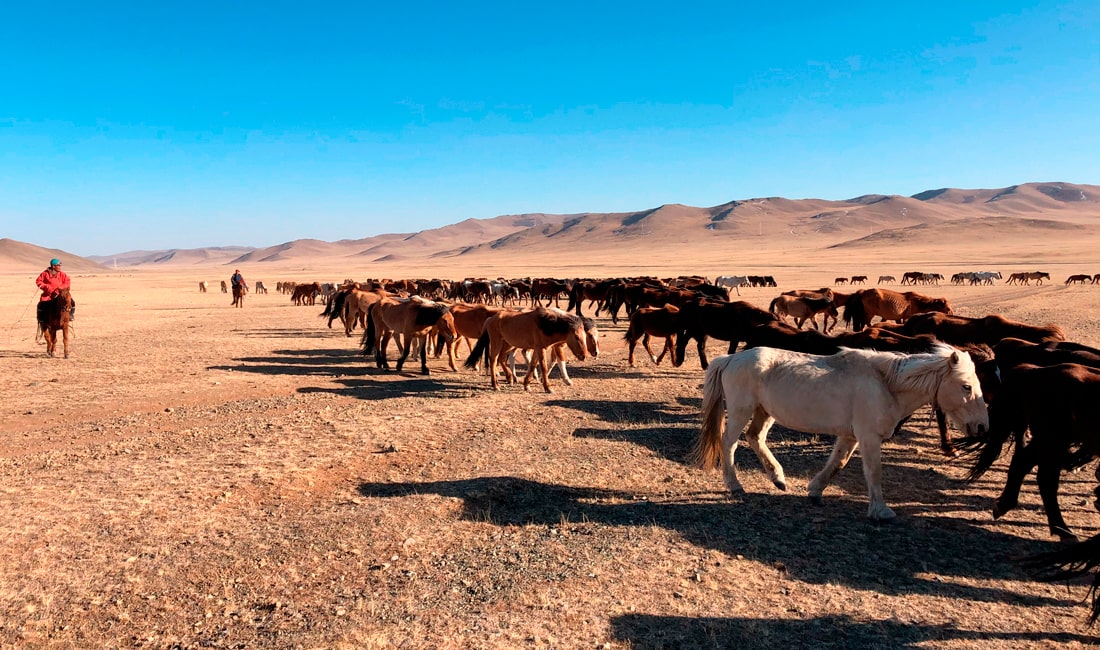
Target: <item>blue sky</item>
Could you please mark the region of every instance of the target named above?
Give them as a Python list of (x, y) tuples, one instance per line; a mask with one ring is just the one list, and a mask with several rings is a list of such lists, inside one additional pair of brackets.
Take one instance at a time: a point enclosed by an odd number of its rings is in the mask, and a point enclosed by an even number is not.
[(0, 20), (0, 235), (81, 255), (225, 245), (266, 246), (304, 237), (332, 241), (389, 232), (409, 232), (475, 218), (526, 212), (632, 211), (674, 202), (702, 206), (761, 196), (842, 199), (866, 193), (909, 194), (941, 187), (992, 188), (1036, 180), (1100, 184), (1100, 2), (1002, 2), (694, 3), (673, 7), (664, 2), (448, 3), (159, 2), (8, 3)]

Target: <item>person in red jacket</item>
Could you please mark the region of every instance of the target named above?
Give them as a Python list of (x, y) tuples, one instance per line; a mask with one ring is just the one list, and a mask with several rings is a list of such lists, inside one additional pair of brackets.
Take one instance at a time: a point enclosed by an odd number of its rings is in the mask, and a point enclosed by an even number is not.
[[(47, 308), (49, 304), (57, 295), (60, 290), (70, 288), (70, 277), (61, 270), (61, 261), (55, 258), (50, 260), (50, 266), (40, 274), (36, 280), (36, 284), (42, 292), (37, 309), (37, 319), (40, 325), (44, 327), (48, 312)], [(75, 319), (75, 301), (70, 312), (70, 319)]]

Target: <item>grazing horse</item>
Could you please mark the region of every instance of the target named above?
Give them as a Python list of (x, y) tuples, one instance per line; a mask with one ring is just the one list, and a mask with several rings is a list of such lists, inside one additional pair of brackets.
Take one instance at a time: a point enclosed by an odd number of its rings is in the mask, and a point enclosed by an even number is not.
[[(873, 520), (888, 520), (896, 517), (883, 498), (881, 483), (881, 445), (892, 435), (898, 422), (924, 404), (935, 402), (970, 433), (982, 433), (990, 426), (973, 362), (967, 354), (940, 343), (931, 353), (910, 355), (848, 349), (827, 357), (761, 347), (717, 358), (706, 371), (702, 409), (703, 422), (694, 451), (695, 464), (704, 468), (721, 467), (727, 488), (735, 494), (745, 491), (736, 475), (733, 456), (745, 425), (749, 426), (744, 435), (774, 484), (781, 490), (786, 490), (785, 472), (766, 445), (767, 433), (775, 421), (795, 430), (838, 436), (826, 467), (809, 482), (810, 499), (820, 504), (823, 490), (859, 446), (870, 500), (868, 515)], [(723, 432), (723, 409), (727, 413)]]
[(877, 284), (892, 283), (896, 282), (896, 278), (891, 275), (883, 275), (879, 276)]
[(243, 300), (248, 288), (242, 283), (233, 285), (232, 290), (233, 301), (232, 301), (231, 305), (239, 308), (243, 308)]
[(1014, 338), (1039, 343), (1050, 341), (1063, 341), (1065, 337), (1063, 330), (1056, 325), (1036, 326), (1010, 320), (996, 314), (977, 318), (973, 318), (935, 312), (928, 312), (913, 316), (902, 325), (878, 326), (909, 336), (915, 336), (919, 334), (930, 334), (942, 341), (953, 345), (982, 344), (993, 346), (1006, 338)]
[(70, 354), (70, 346), (71, 314), (73, 306), (73, 301), (69, 288), (58, 290), (58, 295), (49, 302), (46, 308), (46, 321), (42, 325), (42, 332), (45, 340), (47, 357), (55, 357), (58, 330), (62, 331), (63, 339), (63, 350), (64, 358), (68, 358)]
[(512, 348), (533, 349), (534, 363), (529, 364), (524, 380), (524, 390), (529, 390), (530, 381), (536, 368), (540, 371), (544, 390), (548, 393), (553, 392), (549, 386), (545, 355), (545, 349), (564, 342), (578, 360), (587, 359), (587, 337), (582, 319), (573, 314), (537, 307), (532, 310), (521, 312), (503, 311), (489, 318), (485, 323), (485, 327), (464, 367), (474, 369), (483, 357), (494, 390), (499, 390), (497, 379), (496, 364), (500, 363), (510, 384), (516, 380), (505, 361), (508, 353)]
[(226, 281), (222, 280), (220, 284), (220, 288), (222, 293), (228, 293), (228, 285)]
[(702, 368), (706, 369), (708, 365), (705, 350), (706, 341), (708, 337), (729, 341), (728, 353), (734, 352), (751, 327), (779, 320), (776, 315), (743, 301), (723, 302), (698, 300), (688, 302), (680, 306), (680, 324), (673, 361), (674, 367), (680, 367), (684, 362), (686, 350), (689, 341), (694, 339), (697, 344), (697, 350)]
[(1092, 276), (1085, 274), (1078, 274), (1076, 275), (1070, 275), (1065, 282), (1065, 285), (1076, 283), (1084, 284), (1091, 281)]
[(361, 342), (364, 356), (374, 352), (378, 368), (390, 370), (386, 354), (389, 340), (399, 334), (403, 339), (402, 353), (397, 361), (396, 370), (400, 372), (411, 350), (414, 339), (418, 341), (422, 374), (430, 375), (427, 365), (427, 336), (433, 330), (446, 341), (453, 341), (455, 334), (453, 317), (446, 305), (417, 298), (401, 299), (386, 297), (369, 307), (367, 327)]
[[(650, 356), (652, 362), (658, 366), (667, 353), (672, 353), (671, 358), (675, 357), (675, 345), (676, 337), (679, 327), (679, 308), (673, 305), (666, 305), (662, 308), (650, 307), (642, 308), (633, 313), (630, 318), (630, 324), (623, 338), (628, 341), (628, 363), (630, 367), (635, 367), (635, 350), (638, 340), (642, 339), (643, 346)], [(650, 345), (650, 336), (663, 337), (665, 342), (660, 356), (654, 355)]]
[(918, 313), (933, 311), (951, 314), (952, 310), (947, 300), (943, 298), (934, 298), (911, 292), (902, 293), (894, 291), (875, 288), (856, 291), (849, 296), (845, 308), (844, 319), (856, 332), (868, 326), (876, 315), (885, 320), (893, 320), (900, 323)]
[(1100, 280), (1100, 273), (1093, 275), (1092, 278), (1091, 284), (1097, 284)]
[(781, 295), (771, 301), (769, 311), (776, 315), (781, 319), (785, 316), (790, 316), (794, 319), (797, 328), (801, 330), (805, 321), (809, 320), (815, 330), (819, 329), (816, 319), (818, 313), (826, 313), (825, 323), (826, 327), (829, 315), (834, 316), (834, 323), (838, 316), (837, 309), (830, 296), (818, 298)]
[[(979, 456), (968, 475), (969, 482), (980, 478), (1000, 455), (1004, 444), (1012, 436), (1015, 446), (1004, 489), (993, 505), (993, 516), (996, 520), (1016, 507), (1024, 478), (1037, 465), (1037, 481), (1048, 521), (1050, 533), (1066, 540), (1077, 540), (1062, 517), (1057, 497), (1061, 471), (1079, 468), (1100, 455), (1100, 369), (1074, 364), (1062, 364), (1046, 367), (1022, 364), (1005, 373), (997, 398), (990, 407), (990, 426), (987, 434), (961, 439), (960, 446)], [(1030, 440), (1025, 443), (1024, 433), (1031, 431)]]
[(207, 293), (207, 291), (208, 287), (207, 282), (203, 281), (199, 283), (199, 291), (202, 293)]
[(262, 281), (256, 281), (254, 286), (254, 290), (256, 294), (266, 294), (269, 292), (265, 286)]

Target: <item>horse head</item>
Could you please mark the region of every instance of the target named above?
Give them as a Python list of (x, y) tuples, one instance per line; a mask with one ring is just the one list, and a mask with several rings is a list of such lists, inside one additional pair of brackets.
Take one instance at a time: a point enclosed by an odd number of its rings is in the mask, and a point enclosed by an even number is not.
[(586, 317), (582, 317), (582, 321), (585, 335), (587, 353), (594, 358), (599, 357), (599, 334), (597, 326), (594, 320)]
[(982, 435), (989, 429), (989, 413), (983, 397), (981, 385), (976, 366), (969, 353), (951, 349), (950, 355), (946, 357), (947, 371), (937, 388), (935, 402), (960, 428), (964, 428), (968, 435)]

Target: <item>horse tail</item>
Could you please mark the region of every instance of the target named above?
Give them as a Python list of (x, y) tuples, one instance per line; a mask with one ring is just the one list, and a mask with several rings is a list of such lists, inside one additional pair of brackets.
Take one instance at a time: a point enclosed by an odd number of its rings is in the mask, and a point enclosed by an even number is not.
[[(1066, 580), (1083, 574), (1089, 570), (1100, 565), (1100, 535), (1096, 535), (1083, 542), (1067, 546), (1059, 550), (1030, 556), (1022, 560), (1022, 565), (1033, 573), (1039, 581), (1055, 581)], [(1100, 572), (1094, 578), (1088, 594), (1092, 600), (1089, 624), (1094, 623), (1100, 616)]]
[[(329, 318), (328, 325), (331, 329), (333, 319), (334, 320), (344, 315), (344, 309), (349, 292), (338, 292), (329, 300), (325, 310)], [(325, 315), (323, 311), (322, 315)]]
[[(978, 455), (977, 459), (965, 478), (966, 482), (972, 482), (983, 476), (1000, 456), (1004, 445), (1012, 432), (1017, 426), (1016, 418), (1011, 418), (1006, 412), (1014, 407), (1015, 400), (1006, 392), (998, 396), (995, 404), (990, 406), (989, 412), (990, 424), (989, 430), (984, 434), (964, 437), (957, 441), (957, 445), (965, 455)], [(1026, 420), (1023, 423), (1026, 429)]]
[(862, 290), (853, 293), (849, 296), (845, 306), (843, 318), (846, 324), (850, 326), (853, 331), (862, 331), (868, 324), (867, 312), (863, 300), (864, 293)]
[(624, 334), (624, 340), (631, 342), (635, 341), (640, 338), (645, 333), (640, 331), (643, 328), (638, 327), (635, 319), (631, 317), (629, 325)]
[(480, 361), (480, 356), (484, 356), (485, 367), (488, 368), (489, 358), (489, 341), (490, 337), (487, 328), (478, 339), (466, 362), (463, 364), (465, 368), (472, 369), (476, 367)]
[(776, 298), (772, 300), (769, 306), (769, 312), (775, 314), (777, 305), (780, 301), (780, 297), (776, 297)]
[(361, 345), (363, 349), (363, 355), (368, 356), (374, 353), (374, 349), (376, 333), (376, 328), (374, 324), (373, 311), (377, 304), (376, 302), (369, 307), (366, 316), (366, 326), (364, 334), (361, 341)]
[(720, 465), (724, 415), (724, 398), (722, 380), (724, 372), (734, 356), (730, 355), (713, 360), (706, 370), (703, 388), (702, 415), (702, 425), (690, 457), (690, 463), (702, 469), (713, 468)]

